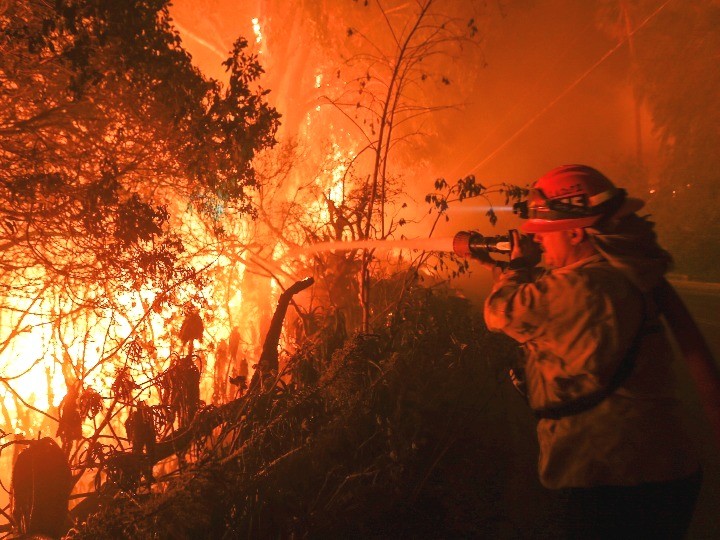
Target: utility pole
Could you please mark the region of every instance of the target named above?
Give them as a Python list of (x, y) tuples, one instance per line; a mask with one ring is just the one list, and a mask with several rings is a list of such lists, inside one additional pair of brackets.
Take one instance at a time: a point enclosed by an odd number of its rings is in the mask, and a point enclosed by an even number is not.
[[(636, 153), (637, 165), (642, 169), (644, 168), (642, 125), (642, 112), (640, 99), (637, 90), (633, 88), (634, 115), (635, 125)], [(637, 69), (637, 56), (633, 36), (633, 31), (628, 8), (626, 0), (620, 0), (620, 6), (621, 16), (623, 20), (623, 26), (625, 33), (625, 38), (628, 43), (631, 68), (633, 71)]]

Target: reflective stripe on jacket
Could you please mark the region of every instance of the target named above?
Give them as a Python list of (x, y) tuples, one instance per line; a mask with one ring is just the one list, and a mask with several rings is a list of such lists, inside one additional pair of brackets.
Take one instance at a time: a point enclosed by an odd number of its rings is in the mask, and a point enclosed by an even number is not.
[(541, 482), (549, 488), (628, 485), (679, 478), (690, 474), (698, 468), (680, 424), (671, 368), (672, 352), (654, 308), (628, 279), (598, 254), (533, 279), (530, 270), (507, 270), (498, 277), (485, 304), (485, 320), (491, 330), (502, 331), (522, 344), (526, 350), (525, 370), (529, 404), (535, 410), (561, 405), (605, 388), (620, 366), (637, 333), (644, 331), (631, 373), (619, 389), (590, 410), (558, 419), (541, 419), (537, 428), (540, 448), (539, 471)]

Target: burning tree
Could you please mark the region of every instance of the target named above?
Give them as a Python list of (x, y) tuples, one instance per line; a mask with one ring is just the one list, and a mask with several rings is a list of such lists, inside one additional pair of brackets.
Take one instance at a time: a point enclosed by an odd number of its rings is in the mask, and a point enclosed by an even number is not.
[(246, 191), (256, 184), (251, 162), (255, 149), (272, 144), (278, 115), (263, 102), (261, 93), (248, 88), (261, 69), (254, 59), (243, 54), (245, 42), (240, 40), (227, 64), (232, 76), (229, 87), (223, 91), (217, 82), (204, 79), (190, 62), (170, 24), (165, 3), (59, 2), (55, 8), (34, 2), (10, 4), (4, 13), (2, 71), (2, 150), (7, 166), (3, 168), (3, 253), (14, 249), (25, 257), (8, 256), (4, 261), (15, 260), (20, 268), (41, 267), (52, 277), (66, 276), (88, 282), (90, 273), (100, 279), (118, 277), (125, 283), (128, 276), (116, 273), (136, 265), (142, 274), (158, 269), (159, 261), (140, 257), (141, 250), (162, 252), (157, 240), (168, 220), (167, 201), (172, 196), (194, 199), (211, 208), (214, 200), (238, 201), (245, 212), (250, 209)]
[[(144, 388), (132, 378), (153, 379), (166, 364), (157, 351), (164, 336), (157, 317), (178, 317), (177, 308), (202, 297), (192, 294), (203, 286), (201, 271), (187, 242), (187, 208), (210, 219), (225, 205), (239, 215), (251, 215), (250, 194), (257, 184), (252, 161), (256, 151), (273, 145), (279, 117), (255, 83), (262, 69), (254, 56), (246, 52), (246, 41), (238, 38), (225, 65), (230, 79), (227, 85), (205, 78), (193, 65), (170, 21), (167, 1), (62, 0), (57, 2), (5, 2), (0, 8), (0, 183), (0, 301), (2, 305), (0, 336), (3, 425), (8, 433), (61, 435), (74, 466), (94, 447), (120, 409), (133, 404)], [(60, 391), (58, 376), (69, 392), (58, 409), (54, 407)], [(47, 405), (27, 395), (31, 391), (39, 394), (46, 385)], [(93, 421), (92, 435), (88, 436), (87, 420)], [(39, 421), (30, 417), (36, 412), (45, 416)]]
[[(281, 238), (294, 256), (306, 243), (382, 240), (400, 235), (402, 227), (417, 216), (409, 216), (407, 192), (409, 175), (420, 173), (421, 166), (407, 156), (416, 155), (434, 132), (434, 115), (462, 101), (462, 87), (453, 83), (461, 77), (449, 60), (459, 54), (477, 54), (479, 14), (468, 3), (427, 1), (413, 4), (348, 3), (324, 15), (325, 26), (308, 24), (315, 39), (303, 44), (303, 50), (311, 49), (324, 59), (330, 47), (340, 51), (343, 62), (318, 61), (309, 75), (314, 76), (314, 91), (300, 103), (312, 104), (293, 133), (299, 134), (291, 173), (280, 176), (284, 183), (265, 186), (259, 204), (260, 215), (275, 239)], [(318, 274), (318, 300), (321, 306), (332, 306), (332, 313), (341, 313), (349, 329), (368, 331), (383, 318), (384, 307), (370, 297), (371, 285), (390, 265), (389, 261), (380, 262), (372, 248), (316, 255), (309, 260)], [(319, 143), (326, 145), (320, 158), (307, 157)]]

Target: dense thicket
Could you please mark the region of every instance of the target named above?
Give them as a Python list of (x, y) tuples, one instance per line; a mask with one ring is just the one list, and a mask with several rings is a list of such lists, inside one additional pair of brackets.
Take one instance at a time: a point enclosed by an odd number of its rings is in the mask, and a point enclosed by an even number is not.
[[(282, 378), (262, 392), (252, 392), (236, 403), (235, 414), (193, 449), (196, 460), (148, 492), (143, 486), (109, 495), (101, 509), (73, 531), (71, 538), (166, 538), (371, 537), (399, 537), (410, 535), (477, 536), (512, 531), (525, 517), (508, 515), (508, 497), (523, 497), (508, 491), (513, 479), (535, 472), (510, 452), (512, 439), (520, 428), (531, 438), (530, 419), (518, 396), (506, 395), (505, 368), (517, 359), (516, 347), (500, 336), (489, 334), (467, 301), (440, 291), (417, 288), (402, 303), (393, 322), (375, 334), (358, 334), (331, 352), (323, 342), (310, 342), (288, 361), (286, 372), (292, 379)], [(526, 532), (546, 525), (537, 520), (533, 525), (522, 524)], [(535, 517), (535, 510), (524, 510), (526, 516)]]

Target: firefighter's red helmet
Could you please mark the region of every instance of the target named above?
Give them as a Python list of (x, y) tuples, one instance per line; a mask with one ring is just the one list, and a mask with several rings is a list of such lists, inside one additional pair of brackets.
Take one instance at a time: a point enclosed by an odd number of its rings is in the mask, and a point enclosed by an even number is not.
[(520, 227), (521, 231), (528, 233), (540, 233), (593, 226), (604, 217), (616, 218), (633, 213), (645, 206), (642, 200), (628, 197), (625, 190), (614, 186), (612, 182), (596, 169), (583, 165), (565, 165), (552, 170), (532, 184), (530, 190), (527, 209), (527, 219)]

